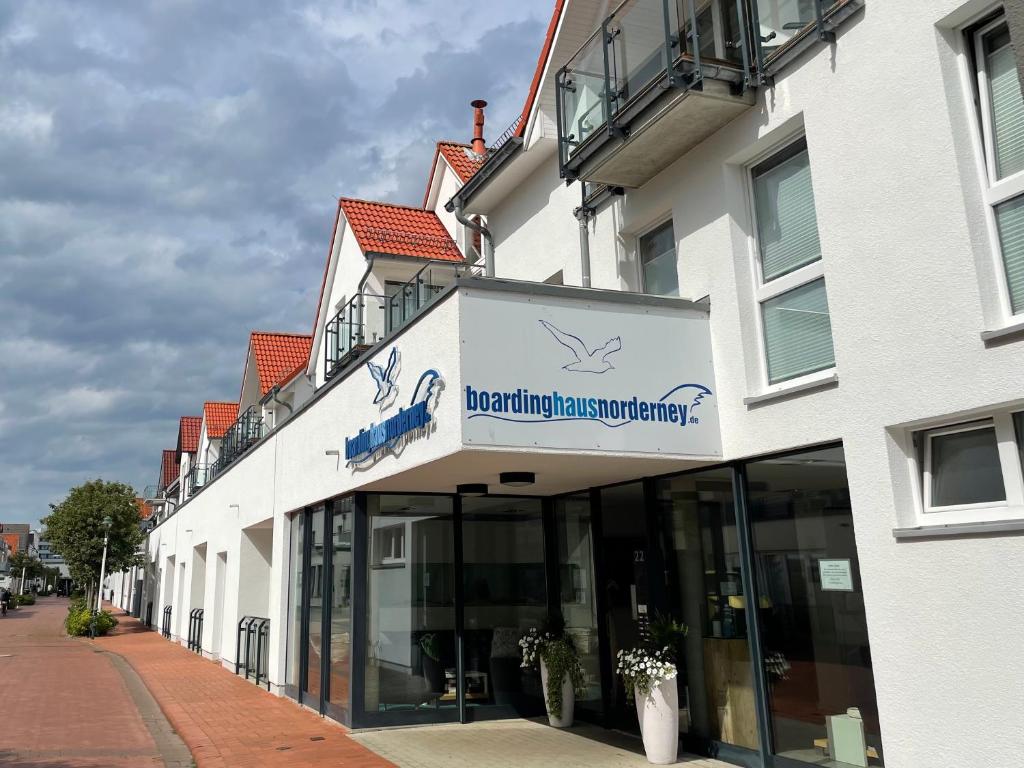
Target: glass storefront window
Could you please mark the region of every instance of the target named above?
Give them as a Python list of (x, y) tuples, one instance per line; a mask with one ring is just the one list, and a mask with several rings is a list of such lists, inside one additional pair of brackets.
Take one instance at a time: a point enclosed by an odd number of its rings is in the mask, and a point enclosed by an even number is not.
[(290, 524), (288, 611), (288, 627), (286, 669), (286, 687), (290, 695), (297, 696), (300, 683), (302, 634), (302, 580), (304, 564), (303, 559), (303, 542), (305, 513), (300, 511), (291, 517)]
[(759, 600), (759, 616), (768, 689), (774, 753), (796, 760), (821, 765), (822, 753), (829, 752), (832, 766), (842, 767), (881, 763), (882, 749), (861, 582), (843, 450), (835, 447), (754, 462), (747, 465), (747, 490)]
[(731, 469), (716, 469), (657, 481), (656, 490), (669, 596), (669, 610), (673, 618), (686, 624), (688, 628), (678, 679), (680, 712), (679, 730), (700, 740), (717, 741), (757, 750), (758, 746), (757, 716), (747, 632), (748, 606), (742, 586)]
[(494, 705), (508, 707), (512, 713), (528, 714), (543, 710), (543, 702), (538, 672), (521, 668), (520, 638), (532, 627), (543, 628), (547, 615), (547, 603), (541, 502), (537, 499), (481, 498), (465, 497), (462, 502), (463, 538), (464, 642), (467, 706)]
[(352, 497), (336, 501), (331, 524), (332, 567), (329, 655), (330, 660), (328, 709), (335, 718), (350, 723), (351, 600), (352, 596), (352, 534), (354, 519), (354, 507)]
[(580, 657), (584, 671), (586, 690), (582, 696), (577, 697), (575, 705), (579, 711), (588, 710), (599, 714), (602, 708), (600, 658), (591, 527), (591, 511), (589, 494), (558, 499), (555, 503), (555, 520), (560, 578), (560, 606), (567, 634), (572, 638)]
[(364, 708), (367, 713), (420, 711), (456, 707), (455, 670), (454, 536), (451, 498), (437, 496), (373, 495), (367, 496), (368, 554)]
[(324, 583), (324, 510), (322, 506), (315, 509), (310, 516), (310, 561), (306, 571), (306, 577), (309, 581), (308, 588), (309, 607), (307, 627), (307, 662), (306, 685), (303, 695), (303, 701), (309, 705), (319, 709), (321, 690), (321, 661), (323, 652), (322, 620)]

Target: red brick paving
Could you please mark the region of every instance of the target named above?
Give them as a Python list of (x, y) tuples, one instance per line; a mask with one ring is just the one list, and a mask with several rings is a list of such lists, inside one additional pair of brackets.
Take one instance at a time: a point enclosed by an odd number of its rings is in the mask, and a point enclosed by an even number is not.
[(177, 732), (190, 749), (199, 768), (217, 768), (262, 766), (287, 767), (331, 765), (347, 768), (384, 768), (392, 764), (349, 738), (344, 728), (301, 708), (291, 700), (278, 697), (232, 674), (219, 665), (164, 639), (157, 633), (145, 630), (139, 622), (112, 609), (121, 622), (115, 634), (95, 641), (99, 646), (123, 656), (140, 676)]
[(163, 765), (160, 754), (122, 678), (108, 655), (96, 652), (88, 643), (64, 636), (62, 624), (67, 610), (67, 600), (50, 597), (38, 599), (36, 606), (21, 607), (0, 618), (0, 764), (9, 768), (81, 768), (102, 766), (112, 768)]

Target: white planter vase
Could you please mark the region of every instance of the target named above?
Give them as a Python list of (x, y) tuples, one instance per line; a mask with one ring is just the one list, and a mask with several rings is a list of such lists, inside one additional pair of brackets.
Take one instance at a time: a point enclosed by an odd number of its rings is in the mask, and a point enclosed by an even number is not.
[(548, 672), (545, 662), (540, 660), (540, 671), (545, 708), (550, 725), (557, 728), (567, 728), (572, 725), (574, 714), (574, 692), (569, 674), (564, 674), (562, 684), (562, 710), (561, 717), (556, 717), (552, 715), (548, 707), (547, 695), (548, 687)]
[(659, 765), (670, 764), (677, 762), (679, 734), (678, 699), (677, 678), (661, 682), (645, 696), (635, 690), (635, 697), (640, 728), (648, 762)]

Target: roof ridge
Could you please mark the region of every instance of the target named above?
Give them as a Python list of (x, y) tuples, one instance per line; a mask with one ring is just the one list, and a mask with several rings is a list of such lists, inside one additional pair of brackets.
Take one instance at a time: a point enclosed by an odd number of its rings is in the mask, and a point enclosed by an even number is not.
[(341, 197), (338, 202), (352, 202), (373, 205), (378, 205), (406, 210), (421, 213), (429, 214), (434, 216), (438, 215), (434, 211), (417, 206), (412, 206), (388, 202), (367, 200), (358, 198), (346, 197)]
[(471, 143), (466, 142), (462, 142), (450, 140), (438, 140), (437, 144), (453, 145), (458, 146), (464, 148), (470, 148), (472, 147)]
[(238, 405), (238, 401), (204, 401), (204, 405)]
[(256, 330), (252, 330), (251, 335), (259, 334), (263, 335), (286, 336), (293, 337), (312, 338), (311, 334), (296, 332), (272, 331)]

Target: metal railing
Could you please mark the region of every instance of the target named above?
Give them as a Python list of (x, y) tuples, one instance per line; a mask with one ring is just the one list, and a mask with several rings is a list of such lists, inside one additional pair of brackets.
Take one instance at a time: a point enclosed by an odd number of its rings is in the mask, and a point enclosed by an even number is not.
[(188, 474), (186, 481), (186, 495), (190, 496), (198, 489), (203, 487), (212, 478), (211, 469), (211, 465), (205, 464), (197, 464), (192, 466)]
[(171, 629), (172, 605), (166, 605), (163, 610), (161, 629), (161, 633), (164, 638), (171, 639)]
[(523, 117), (521, 112), (515, 119), (497, 138), (488, 149), (488, 153), (492, 154), (496, 152), (509, 140), (515, 135), (519, 128)]
[(750, 12), (747, 0), (625, 0), (604, 20), (594, 34), (556, 75), (556, 105), (561, 165), (589, 140), (599, 135), (624, 137), (627, 130), (617, 121), (643, 95), (668, 88), (699, 89), (705, 76), (730, 81), (740, 90), (751, 84)]
[(202, 644), (202, 634), (204, 611), (203, 607), (190, 610), (188, 636), (188, 649), (202, 654), (201, 642)]
[(263, 682), (270, 691), (269, 674), (269, 637), (270, 619), (265, 617), (245, 616), (239, 621), (237, 631), (235, 673), (239, 674), (243, 669), (246, 680), (252, 675), (257, 686)]
[(234, 461), (265, 435), (265, 428), (262, 415), (256, 406), (249, 406), (237, 419), (225, 433), (221, 443), (221, 453), (218, 462), (218, 472)]
[(385, 296), (365, 291), (354, 296), (326, 323), (324, 339), (325, 378), (330, 379), (348, 362), (366, 351), (384, 337), (402, 328), (421, 312), (456, 278), (466, 275), (479, 275), (483, 268), (478, 264), (459, 261), (429, 260), (404, 284), (388, 284)]

